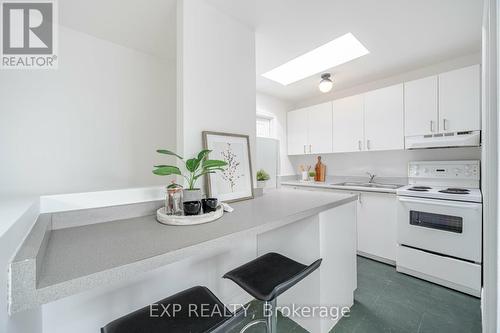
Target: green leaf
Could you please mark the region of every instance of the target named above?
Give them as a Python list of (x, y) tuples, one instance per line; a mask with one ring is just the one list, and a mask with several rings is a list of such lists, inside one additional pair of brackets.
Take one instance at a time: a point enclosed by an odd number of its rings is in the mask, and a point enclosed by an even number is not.
[(210, 168), (203, 168), (203, 171), (225, 171), (226, 169), (218, 167), (214, 167)]
[(219, 160), (204, 160), (203, 163), (203, 168), (207, 168), (222, 167), (227, 165), (227, 162)]
[(206, 174), (212, 174), (216, 172), (214, 171), (203, 171), (203, 172), (195, 176), (194, 179), (196, 180), (202, 176)]
[(199, 152), (197, 159), (201, 161), (208, 156), (209, 153), (213, 151), (211, 150), (206, 149), (201, 151), (200, 150), (200, 154)]
[(163, 154), (175, 156), (180, 159), (182, 160), (184, 158), (179, 155), (173, 152), (168, 150), (161, 149), (156, 151), (159, 152), (157, 153)]
[(198, 168), (200, 164), (200, 160), (196, 158), (194, 158), (186, 161), (186, 169), (191, 172), (195, 172)]
[(181, 175), (181, 171), (177, 167), (173, 166), (163, 166), (153, 170), (153, 173), (160, 176), (177, 175)]

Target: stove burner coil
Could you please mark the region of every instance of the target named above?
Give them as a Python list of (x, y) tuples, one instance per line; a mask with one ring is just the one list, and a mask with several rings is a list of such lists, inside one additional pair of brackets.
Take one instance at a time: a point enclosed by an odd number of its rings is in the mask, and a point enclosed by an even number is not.
[(460, 188), (449, 188), (447, 189), (438, 191), (441, 193), (452, 194), (460, 194), (464, 195), (465, 194), (469, 194), (470, 192), (469, 190)]
[(413, 191), (421, 192), (425, 192), (431, 189), (430, 187), (424, 186), (415, 186), (413, 187), (408, 189), (408, 190)]

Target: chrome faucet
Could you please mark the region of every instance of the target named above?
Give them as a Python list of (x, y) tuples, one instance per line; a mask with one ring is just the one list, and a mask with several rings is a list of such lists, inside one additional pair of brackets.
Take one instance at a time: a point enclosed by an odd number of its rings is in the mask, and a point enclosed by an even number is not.
[(373, 181), (376, 176), (376, 175), (369, 172), (366, 172), (366, 173), (369, 177), (370, 178), (368, 182), (369, 183), (373, 183)]

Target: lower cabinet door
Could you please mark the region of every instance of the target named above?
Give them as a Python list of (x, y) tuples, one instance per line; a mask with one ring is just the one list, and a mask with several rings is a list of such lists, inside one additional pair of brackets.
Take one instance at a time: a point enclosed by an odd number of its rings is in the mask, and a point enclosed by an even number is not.
[(358, 252), (390, 261), (395, 263), (397, 250), (397, 199), (394, 194), (374, 193), (369, 193), (363, 192), (360, 196), (358, 204), (357, 228)]

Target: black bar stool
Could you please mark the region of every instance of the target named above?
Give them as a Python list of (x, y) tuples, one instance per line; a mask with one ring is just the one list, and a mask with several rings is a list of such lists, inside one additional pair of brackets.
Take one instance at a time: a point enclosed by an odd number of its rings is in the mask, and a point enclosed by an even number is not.
[[(164, 299), (157, 303), (157, 316), (151, 316), (151, 307), (147, 306), (111, 322), (101, 329), (101, 333), (187, 333), (217, 333), (227, 332), (231, 326), (238, 322), (242, 319), (244, 313), (241, 309), (234, 314), (230, 312), (214, 294), (206, 287), (197, 286), (183, 291)], [(165, 309), (168, 309), (168, 314), (163, 313)], [(202, 310), (205, 315), (201, 315)]]
[(264, 320), (255, 320), (246, 325), (240, 332), (243, 332), (250, 327), (257, 324), (262, 323), (266, 324), (268, 333), (277, 333), (276, 328), (277, 324), (276, 309), (277, 297), (296, 284), (314, 271), (320, 266), (322, 259), (317, 260), (309, 266), (304, 265), (277, 253), (268, 253), (225, 274), (224, 277), (233, 281), (252, 296), (257, 299), (265, 302), (265, 308), (273, 313)]

